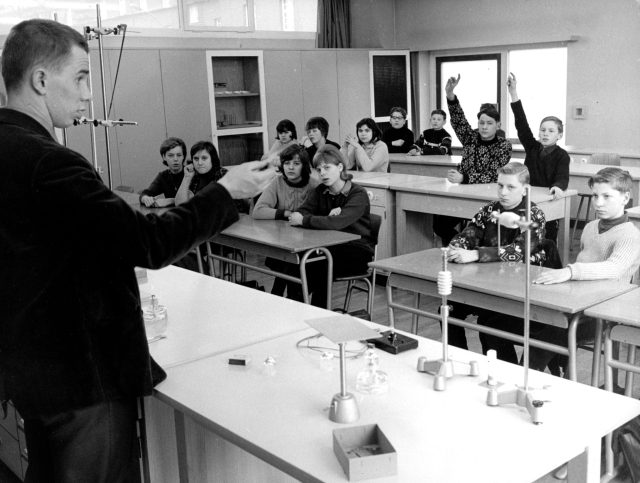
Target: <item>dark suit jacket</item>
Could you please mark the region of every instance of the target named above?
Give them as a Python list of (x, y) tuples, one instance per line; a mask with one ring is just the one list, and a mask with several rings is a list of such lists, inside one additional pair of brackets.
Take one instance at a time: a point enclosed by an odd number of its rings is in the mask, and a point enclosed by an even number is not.
[(92, 166), (79, 154), (58, 144), (42, 125), (27, 115), (8, 109), (0, 109), (0, 171), (0, 364), (0, 380), (5, 380), (5, 398), (11, 398), (23, 417), (54, 414), (117, 398), (150, 395), (154, 384), (166, 376), (150, 357), (146, 340), (134, 267), (161, 268), (179, 258), (192, 247), (234, 222), (238, 216), (228, 192), (215, 182), (209, 185), (190, 201), (160, 216), (137, 213), (105, 186)]

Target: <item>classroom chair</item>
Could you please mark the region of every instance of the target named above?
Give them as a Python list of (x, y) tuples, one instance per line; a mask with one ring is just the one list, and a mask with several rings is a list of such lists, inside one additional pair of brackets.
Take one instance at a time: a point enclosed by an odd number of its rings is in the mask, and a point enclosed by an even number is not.
[[(347, 286), (344, 303), (342, 311), (347, 313), (349, 309), (353, 290), (367, 293), (367, 306), (368, 320), (371, 320), (372, 316), (373, 304), (375, 291), (376, 275), (376, 270), (369, 267), (365, 273), (356, 275), (341, 277), (335, 277), (333, 282), (347, 282)], [(375, 241), (373, 262), (377, 259), (377, 250), (378, 240), (382, 219), (380, 215), (370, 213), (372, 235)], [(362, 282), (364, 285), (357, 285), (358, 282)]]
[[(624, 389), (625, 396), (632, 396), (634, 374), (640, 374), (640, 366), (636, 365), (636, 348), (640, 346), (640, 328), (624, 325), (618, 325), (610, 324), (606, 329), (604, 333), (604, 353), (605, 387), (606, 391), (613, 391), (615, 383), (614, 373), (614, 369), (626, 371)], [(616, 463), (612, 446), (612, 432), (605, 437), (605, 475), (608, 477), (613, 477), (616, 470)], [(627, 358), (626, 362), (618, 359), (614, 350), (614, 343), (627, 345)]]
[[(588, 164), (598, 164), (612, 166), (620, 166), (620, 155), (615, 153), (593, 153), (587, 161)], [(580, 216), (585, 198), (587, 201), (586, 211), (583, 220), (585, 225), (588, 222), (591, 203), (591, 194), (578, 194), (580, 199), (573, 228), (570, 239), (571, 243), (574, 240), (576, 229), (580, 221)]]

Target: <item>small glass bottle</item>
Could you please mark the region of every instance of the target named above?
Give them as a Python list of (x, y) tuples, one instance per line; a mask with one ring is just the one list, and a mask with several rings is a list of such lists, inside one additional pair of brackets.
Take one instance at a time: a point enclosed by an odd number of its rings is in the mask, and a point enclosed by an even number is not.
[(159, 305), (157, 297), (154, 295), (151, 296), (151, 304), (144, 307), (143, 312), (143, 316), (147, 338), (150, 343), (161, 338), (164, 338), (167, 330), (168, 320), (168, 316), (166, 307), (162, 305)]
[(357, 374), (356, 384), (356, 388), (359, 392), (367, 394), (381, 394), (386, 392), (388, 388), (388, 375), (379, 369), (379, 359), (375, 351), (373, 344), (368, 344), (368, 348), (365, 353), (365, 368)]

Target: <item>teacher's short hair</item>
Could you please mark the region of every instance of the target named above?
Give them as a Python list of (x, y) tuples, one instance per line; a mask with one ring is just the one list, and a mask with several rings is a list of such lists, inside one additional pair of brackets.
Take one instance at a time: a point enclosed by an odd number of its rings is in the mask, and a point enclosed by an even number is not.
[(2, 54), (2, 74), (7, 92), (17, 89), (33, 67), (40, 64), (48, 68), (59, 69), (66, 60), (74, 46), (78, 46), (88, 53), (90, 49), (85, 38), (77, 31), (70, 27), (52, 20), (42, 19), (31, 19), (19, 23), (11, 29), (4, 43)]

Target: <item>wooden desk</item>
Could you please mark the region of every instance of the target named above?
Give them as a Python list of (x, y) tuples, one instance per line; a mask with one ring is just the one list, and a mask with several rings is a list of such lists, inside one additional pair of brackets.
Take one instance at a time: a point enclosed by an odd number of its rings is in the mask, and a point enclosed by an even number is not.
[[(347, 389), (356, 394), (361, 418), (352, 425), (379, 424), (398, 453), (398, 473), (395, 477), (376, 479), (379, 483), (402, 482), (470, 482), (513, 483), (534, 481), (575, 456), (587, 465), (569, 464), (570, 481), (599, 482), (601, 437), (640, 413), (640, 402), (604, 391), (533, 371), (530, 376), (531, 386), (551, 385), (544, 394), (549, 401), (544, 424), (534, 426), (525, 410), (514, 406), (488, 407), (486, 403), (487, 390), (478, 383), (486, 379), (486, 362), (483, 356), (452, 348), (450, 355), (460, 361), (479, 360), (480, 377), (460, 377), (449, 380), (445, 392), (433, 392), (431, 376), (416, 372), (416, 360), (421, 355), (435, 360), (442, 355), (440, 343), (419, 338), (420, 348), (395, 356), (379, 351), (380, 366), (390, 377), (389, 393), (377, 396), (355, 393), (355, 375), (365, 366), (362, 359), (347, 361)], [(154, 399), (169, 411), (174, 409), (179, 428), (180, 463), (175, 453), (166, 455), (162, 463), (180, 465), (183, 481), (268, 481), (343, 482), (347, 480), (332, 450), (332, 431), (346, 426), (329, 421), (327, 407), (332, 397), (339, 389), (337, 360), (333, 362), (333, 370), (328, 371), (320, 353), (296, 349), (296, 344), (302, 337), (315, 333), (309, 330), (249, 346), (242, 349), (256, 363), (246, 368), (228, 366), (228, 353), (170, 369), (168, 379), (158, 386)], [(522, 368), (499, 361), (496, 373), (507, 389), (522, 383)], [(265, 375), (261, 363), (269, 354), (277, 359), (275, 375)], [(158, 481), (178, 481), (165, 474), (158, 474)]]
[[(497, 198), (497, 184), (451, 184), (446, 179), (431, 177), (420, 177), (420, 179), (411, 178), (405, 182), (390, 182), (390, 188), (396, 192), (396, 217), (397, 253), (402, 254), (416, 251), (433, 246), (432, 223), (424, 221), (424, 216), (415, 214), (433, 214), (446, 215), (469, 219), (478, 212), (483, 205)], [(567, 190), (562, 198), (556, 199), (549, 195), (547, 188), (532, 187), (532, 200), (543, 210), (547, 221), (559, 220), (558, 247), (564, 261), (569, 260), (569, 222), (571, 197), (577, 193), (573, 190)]]
[(266, 267), (251, 265), (244, 262), (230, 259), (220, 255), (212, 255), (215, 259), (293, 281), (302, 284), (303, 296), (306, 303), (310, 301), (308, 289), (306, 270), (306, 265), (325, 256), (328, 262), (327, 283), (327, 308), (331, 309), (331, 302), (333, 271), (333, 260), (327, 247), (338, 245), (359, 239), (361, 236), (341, 231), (307, 229), (300, 227), (291, 227), (285, 220), (256, 220), (248, 215), (240, 215), (240, 219), (235, 223), (210, 240), (215, 243), (300, 265), (300, 274), (299, 278), (273, 271)]
[(393, 173), (399, 173), (417, 175), (438, 177), (445, 178), (449, 169), (456, 169), (462, 160), (462, 156), (458, 155), (429, 155), (411, 156), (399, 153), (392, 153), (389, 155), (390, 161), (390, 171)]
[(640, 287), (630, 291), (611, 299), (593, 306), (585, 310), (585, 315), (600, 319), (636, 327), (640, 327)]
[(141, 292), (158, 297), (159, 303), (167, 307), (169, 318), (167, 337), (149, 344), (152, 357), (165, 369), (181, 364), (278, 336), (306, 329), (305, 319), (313, 315), (319, 317), (326, 313), (324, 310), (272, 295), (174, 266), (170, 266), (157, 271), (148, 270), (148, 282), (140, 285)]
[[(551, 285), (532, 285), (530, 292), (531, 299), (530, 314), (531, 320), (569, 329), (568, 348), (532, 340), (530, 345), (547, 349), (569, 356), (569, 377), (576, 381), (576, 330), (585, 309), (629, 291), (637, 286), (628, 283), (604, 280), (600, 281), (575, 281)], [(523, 313), (525, 266), (520, 263), (513, 264), (496, 262), (492, 263), (448, 264), (448, 269), (452, 274), (454, 288), (450, 300), (484, 308), (510, 315), (522, 317)], [(442, 250), (431, 249), (370, 263), (373, 267), (392, 274), (387, 279), (387, 301), (389, 308), (390, 323), (393, 323), (393, 309), (403, 310), (423, 316), (437, 319), (440, 315), (423, 311), (394, 302), (392, 288), (398, 288), (439, 298), (437, 287), (437, 277), (442, 265)], [(523, 337), (464, 321), (450, 318), (450, 322), (466, 328), (495, 335), (522, 343)], [(531, 280), (535, 279), (544, 268), (531, 266)]]
[(635, 206), (637, 207), (630, 208), (626, 210), (627, 213), (631, 222), (639, 229), (640, 229), (640, 206)]

